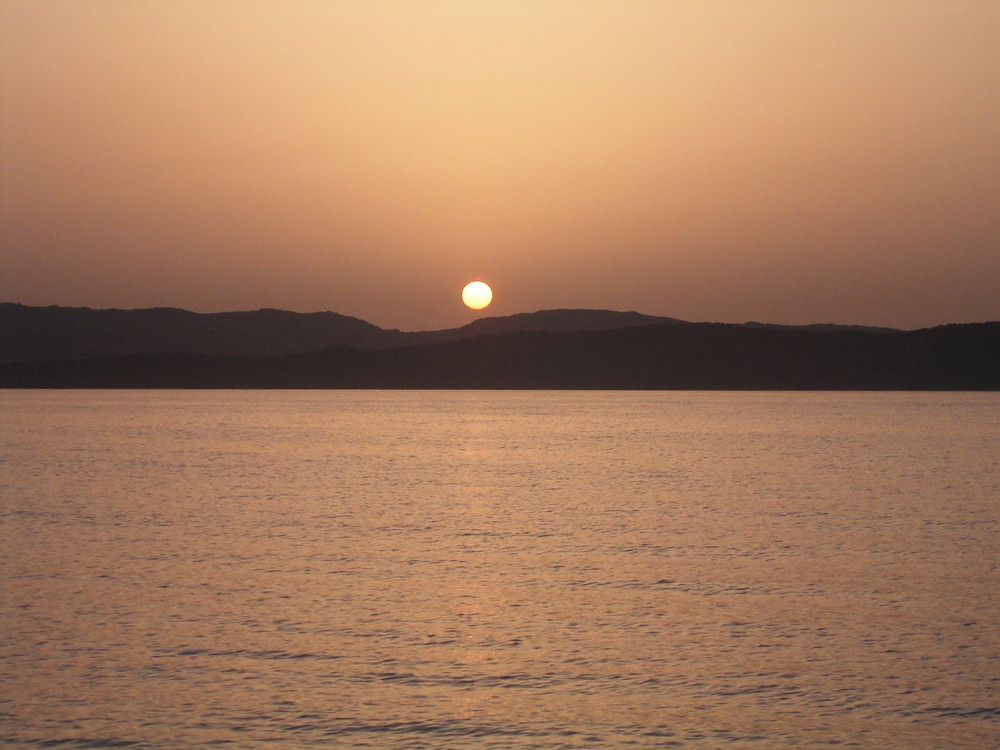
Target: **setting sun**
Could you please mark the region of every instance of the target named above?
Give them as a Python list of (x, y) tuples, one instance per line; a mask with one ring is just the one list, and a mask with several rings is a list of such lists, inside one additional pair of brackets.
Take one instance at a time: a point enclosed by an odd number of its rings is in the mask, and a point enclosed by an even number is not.
[(466, 285), (462, 291), (462, 299), (465, 305), (472, 309), (477, 310), (485, 308), (492, 302), (493, 294), (491, 287), (487, 284), (481, 281), (473, 281)]

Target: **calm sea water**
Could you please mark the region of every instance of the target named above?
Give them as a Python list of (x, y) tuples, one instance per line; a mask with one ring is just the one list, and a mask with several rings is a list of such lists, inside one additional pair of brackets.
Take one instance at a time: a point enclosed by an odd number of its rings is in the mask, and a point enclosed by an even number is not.
[(0, 573), (0, 743), (7, 747), (205, 747), (539, 748), (720, 747), (986, 748), (1000, 745), (1000, 394), (875, 394), (809, 393), (0, 391)]

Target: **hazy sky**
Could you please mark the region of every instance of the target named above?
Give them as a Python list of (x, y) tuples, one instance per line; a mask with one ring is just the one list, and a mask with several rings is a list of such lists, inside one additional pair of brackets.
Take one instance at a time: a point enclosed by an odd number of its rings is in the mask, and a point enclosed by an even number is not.
[[(460, 325), (476, 317), (566, 307), (629, 309), (699, 321), (838, 322), (914, 327), (1000, 318), (1000, 1), (978, 0), (0, 0), (0, 180), (0, 301), (122, 308), (170, 306), (209, 312), (274, 307), (302, 311), (331, 310), (407, 331)], [(493, 284), (495, 303), (482, 314), (464, 309), (458, 296), (464, 283), (478, 277)]]

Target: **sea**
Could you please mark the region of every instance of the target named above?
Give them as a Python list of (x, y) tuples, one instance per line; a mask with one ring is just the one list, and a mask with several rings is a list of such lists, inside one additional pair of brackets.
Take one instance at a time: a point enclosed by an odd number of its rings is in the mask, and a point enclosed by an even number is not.
[(0, 741), (4, 748), (709, 748), (990, 748), (1000, 744), (1000, 393), (441, 391), (6, 391), (0, 393)]

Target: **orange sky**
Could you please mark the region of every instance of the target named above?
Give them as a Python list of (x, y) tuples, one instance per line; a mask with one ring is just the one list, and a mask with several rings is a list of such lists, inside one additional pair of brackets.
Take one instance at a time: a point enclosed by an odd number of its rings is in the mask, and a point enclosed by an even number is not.
[(692, 320), (859, 323), (905, 327), (1000, 319), (1000, 3), (995, 0), (329, 0), (0, 0), (0, 301), (97, 307), (177, 306), (200, 311), (257, 309), (330, 310), (409, 330), (455, 326), (481, 316), (462, 307), (458, 292), (472, 278), (490, 281), (497, 296), (487, 315), (563, 307), (630, 309)]

